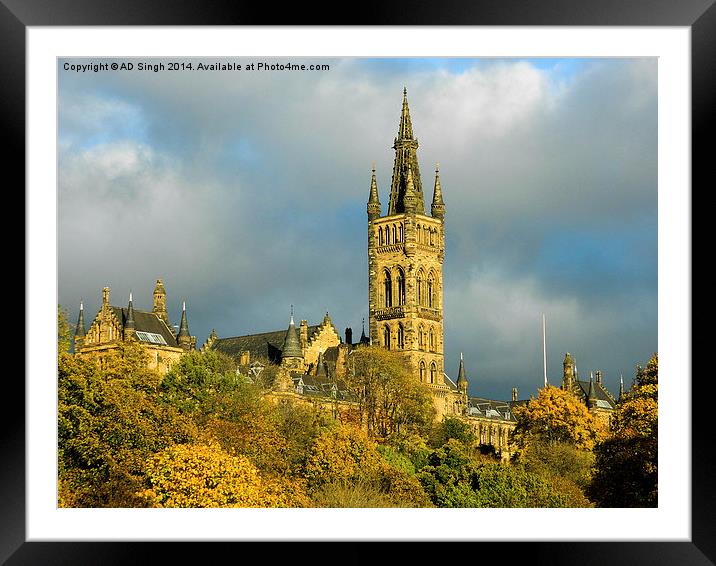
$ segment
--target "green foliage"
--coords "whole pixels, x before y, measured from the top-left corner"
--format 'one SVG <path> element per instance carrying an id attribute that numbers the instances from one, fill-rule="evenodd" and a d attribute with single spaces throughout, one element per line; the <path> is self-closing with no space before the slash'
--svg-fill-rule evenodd
<path id="1" fill-rule="evenodd" d="M 450 439 L 447 443 L 433 452 L 429 459 L 429 464 L 420 471 L 417 476 L 427 494 L 437 507 L 564 507 L 566 503 L 565 497 L 552 493 L 551 485 L 535 474 L 529 472 L 519 466 L 513 466 L 496 463 L 478 464 L 468 454 L 464 445 L 455 439 Z"/>
<path id="2" fill-rule="evenodd" d="M 389 466 L 401 471 L 406 474 L 410 475 L 414 475 L 416 471 L 415 466 L 410 459 L 394 448 L 388 445 L 378 445 L 377 449 L 381 456 Z"/>
<path id="3" fill-rule="evenodd" d="M 58 354 L 68 353 L 70 351 L 72 342 L 72 333 L 70 325 L 68 321 L 68 315 L 67 310 L 58 305 Z"/>
<path id="4" fill-rule="evenodd" d="M 590 497 L 602 507 L 656 507 L 658 502 L 658 357 L 655 353 L 644 368 L 637 369 L 634 387 L 621 398 L 610 420 L 609 437 L 595 447 L 596 463 L 593 479 L 587 491 Z"/>
<path id="5" fill-rule="evenodd" d="M 424 437 L 418 434 L 402 432 L 390 436 L 388 440 L 390 446 L 395 448 L 401 454 L 408 458 L 416 471 L 418 471 L 427 464 L 431 450 L 428 446 Z"/>
<path id="6" fill-rule="evenodd" d="M 349 357 L 347 384 L 358 400 L 361 417 L 367 423 L 369 436 L 384 439 L 393 434 L 404 431 L 413 431 L 418 432 L 428 429 L 433 420 L 434 410 L 430 393 L 424 385 L 416 381 L 406 366 L 405 360 L 399 353 L 376 346 L 366 346 L 353 351 Z"/>
<path id="7" fill-rule="evenodd" d="M 436 448 L 442 446 L 451 439 L 457 440 L 466 446 L 471 446 L 476 439 L 475 433 L 471 426 L 462 420 L 454 417 L 446 416 L 433 430 L 430 439 L 430 444 Z"/>
<path id="8" fill-rule="evenodd" d="M 58 361 L 58 461 L 61 502 L 70 506 L 93 507 L 124 507 L 141 505 L 135 494 L 141 481 L 145 459 L 151 454 L 173 444 L 188 442 L 197 436 L 197 429 L 190 420 L 178 414 L 174 408 L 156 403 L 157 375 L 138 365 L 142 352 L 129 343 L 117 353 L 107 357 L 105 369 L 101 369 L 91 360 L 81 359 L 68 354 L 60 354 Z"/>

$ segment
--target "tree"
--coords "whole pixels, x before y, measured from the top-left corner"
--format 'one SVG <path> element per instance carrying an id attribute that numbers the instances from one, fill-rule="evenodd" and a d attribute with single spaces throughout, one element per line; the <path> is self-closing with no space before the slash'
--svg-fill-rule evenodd
<path id="1" fill-rule="evenodd" d="M 436 506 L 443 507 L 565 507 L 567 502 L 563 495 L 555 494 L 550 483 L 518 466 L 495 463 L 479 463 L 469 456 L 466 446 L 454 439 L 450 439 L 447 443 L 432 452 L 427 465 L 417 475 L 425 491 Z"/>
<path id="2" fill-rule="evenodd" d="M 68 319 L 68 315 L 67 310 L 58 305 L 58 353 L 68 353 L 71 348 L 72 339 L 71 334 L 71 328 Z"/>
<path id="3" fill-rule="evenodd" d="M 518 422 L 512 434 L 512 439 L 519 451 L 525 449 L 533 439 L 540 439 L 550 443 L 565 442 L 582 449 L 592 449 L 597 441 L 604 437 L 605 431 L 600 421 L 590 414 L 587 408 L 573 393 L 549 385 L 539 390 L 538 399 L 533 399 L 527 404 L 514 407 L 513 412 Z"/>
<path id="4" fill-rule="evenodd" d="M 172 446 L 152 456 L 147 462 L 145 470 L 147 488 L 138 494 L 155 507 L 281 507 L 302 506 L 309 502 L 297 489 L 285 490 L 282 482 L 262 480 L 257 468 L 244 456 L 233 456 L 223 451 L 215 443 L 205 444 L 191 444 Z"/>
<path id="5" fill-rule="evenodd" d="M 589 495 L 600 507 L 656 507 L 658 502 L 658 357 L 655 353 L 644 368 L 638 367 L 633 388 L 621 398 L 610 420 L 609 436 L 595 448 L 596 461 L 595 472 L 588 490 Z"/>
<path id="6" fill-rule="evenodd" d="M 198 432 L 192 421 L 181 415 L 172 407 L 157 403 L 157 388 L 161 376 L 146 369 L 144 350 L 135 343 L 121 344 L 116 353 L 107 356 L 103 369 L 91 359 L 84 359 L 68 354 L 60 354 L 58 361 L 58 457 L 60 500 L 61 505 L 80 507 L 129 507 L 142 505 L 135 493 L 141 484 L 145 460 L 152 454 L 174 444 L 189 442 L 197 436 Z"/>
<path id="7" fill-rule="evenodd" d="M 435 447 L 439 447 L 446 443 L 449 439 L 455 439 L 469 447 L 476 440 L 476 436 L 472 427 L 464 421 L 454 417 L 447 416 L 433 429 L 431 437 L 431 444 Z"/>
<path id="8" fill-rule="evenodd" d="M 423 430 L 432 423 L 434 412 L 430 393 L 424 385 L 416 381 L 405 364 L 405 360 L 399 353 L 376 346 L 365 346 L 353 351 L 349 357 L 347 382 L 349 389 L 357 396 L 361 419 L 367 423 L 369 435 L 382 438 L 405 429 Z"/>

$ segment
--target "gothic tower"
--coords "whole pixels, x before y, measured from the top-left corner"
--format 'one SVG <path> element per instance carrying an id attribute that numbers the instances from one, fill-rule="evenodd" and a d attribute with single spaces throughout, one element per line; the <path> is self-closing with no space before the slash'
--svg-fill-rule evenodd
<path id="1" fill-rule="evenodd" d="M 440 398 L 447 400 L 447 387 L 444 380 L 443 331 L 443 300 L 444 218 L 445 210 L 437 167 L 431 210 L 431 215 L 426 214 L 422 183 L 417 157 L 418 140 L 414 137 L 407 98 L 405 89 L 397 137 L 394 141 L 395 156 L 387 215 L 382 216 L 375 173 L 373 168 L 368 204 L 369 333 L 372 344 L 403 352 L 419 380 L 431 386 L 438 410 L 443 410 Z"/>

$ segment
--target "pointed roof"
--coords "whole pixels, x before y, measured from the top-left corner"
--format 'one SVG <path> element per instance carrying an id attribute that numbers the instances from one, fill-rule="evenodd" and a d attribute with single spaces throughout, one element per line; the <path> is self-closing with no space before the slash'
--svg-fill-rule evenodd
<path id="1" fill-rule="evenodd" d="M 401 114 L 398 132 L 398 140 L 413 140 L 413 132 L 407 97 L 407 89 L 405 86 L 403 93 L 404 95 L 402 105 Z"/>
<path id="2" fill-rule="evenodd" d="M 75 332 L 75 338 L 84 338 L 86 334 L 85 324 L 84 319 L 84 314 L 83 303 L 81 300 L 80 305 L 79 314 Z"/>
<path id="3" fill-rule="evenodd" d="M 126 322 L 125 320 L 124 327 L 126 329 L 135 329 L 136 325 L 134 312 L 132 298 L 132 294 L 130 290 L 129 298 Z"/>
<path id="4" fill-rule="evenodd" d="M 412 177 L 415 201 L 415 213 L 425 214 L 424 200 L 421 180 L 417 158 L 418 141 L 414 137 L 407 98 L 407 89 L 404 89 L 404 94 L 398 133 L 393 146 L 395 154 L 388 211 L 388 215 L 400 214 L 406 211 L 404 199 L 406 195 L 408 176 L 409 170 Z"/>
<path id="5" fill-rule="evenodd" d="M 457 382 L 458 386 L 462 384 L 462 383 L 466 383 L 466 385 L 468 381 L 466 375 L 464 364 L 463 354 L 461 353 L 460 357 L 460 361 Z"/>
<path id="6" fill-rule="evenodd" d="M 376 177 L 375 170 L 376 172 L 375 165 L 373 165 L 372 170 L 372 174 L 370 192 L 369 197 L 368 204 L 376 204 L 380 206 Z"/>
<path id="7" fill-rule="evenodd" d="M 404 203 L 404 207 L 406 211 L 411 212 L 415 210 L 416 204 L 416 197 L 414 184 L 413 180 L 412 171 L 410 164 L 408 163 L 407 169 L 406 186 L 404 195 L 403 199 Z"/>
<path id="8" fill-rule="evenodd" d="M 362 330 L 361 334 L 360 343 L 366 343 L 368 342 L 368 338 L 365 333 L 365 318 L 362 318 Z"/>
<path id="9" fill-rule="evenodd" d="M 595 391 L 594 384 L 593 373 L 591 373 L 590 376 L 589 386 L 587 398 L 588 399 L 588 403 L 596 402 L 597 399 Z"/>
<path id="10" fill-rule="evenodd" d="M 188 324 L 185 301 L 183 301 L 182 310 L 179 333 L 178 332 L 177 338 L 182 337 L 190 337 L 189 329 Z"/>
<path id="11" fill-rule="evenodd" d="M 303 353 L 300 344 L 299 338 L 294 321 L 293 314 L 291 314 L 290 322 L 287 330 L 285 334 L 281 357 L 283 358 L 292 357 L 303 357 Z"/>

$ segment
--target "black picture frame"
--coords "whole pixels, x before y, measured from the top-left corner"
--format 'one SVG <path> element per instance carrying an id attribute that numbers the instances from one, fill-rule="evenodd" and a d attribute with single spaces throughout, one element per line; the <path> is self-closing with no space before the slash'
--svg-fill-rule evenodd
<path id="1" fill-rule="evenodd" d="M 77 0 L 0 0 L 0 93 L 3 134 L 8 142 L 2 155 L 5 175 L 15 173 L 6 193 L 20 193 L 18 187 L 25 186 L 25 32 L 27 26 L 180 25 L 318 25 L 378 25 L 601 26 L 683 26 L 691 28 L 692 130 L 692 186 L 705 185 L 712 158 L 706 141 L 711 135 L 716 87 L 716 7 L 713 0 L 549 0 L 527 2 L 519 0 L 451 0 L 439 2 L 364 2 L 343 13 L 338 7 L 301 4 L 279 7 L 264 3 L 251 3 L 220 0 L 204 3 L 186 0 L 139 1 Z M 91 564 L 164 563 L 200 560 L 251 559 L 254 550 L 270 561 L 301 560 L 359 563 L 398 552 L 403 563 L 427 557 L 425 545 L 348 542 L 336 547 L 338 543 L 246 543 L 239 549 L 235 543 L 59 542 L 25 542 L 25 451 L 24 384 L 15 371 L 6 373 L 4 383 L 5 410 L 0 412 L 2 457 L 0 489 L 0 562 L 10 564 Z M 716 564 L 716 469 L 710 454 L 713 443 L 709 435 L 710 395 L 692 396 L 692 494 L 692 538 L 690 542 L 566 542 L 446 543 L 433 546 L 442 561 L 466 560 L 498 563 L 533 562 L 552 564 Z M 699 391 L 711 372 L 702 370 L 699 375 L 683 375 L 684 382 L 691 380 L 691 391 Z M 25 211 L 23 198 L 18 206 Z M 32 299 L 25 293 L 25 304 Z M 12 405 L 19 413 L 7 410 Z M 260 544 L 259 550 L 247 547 Z"/>

